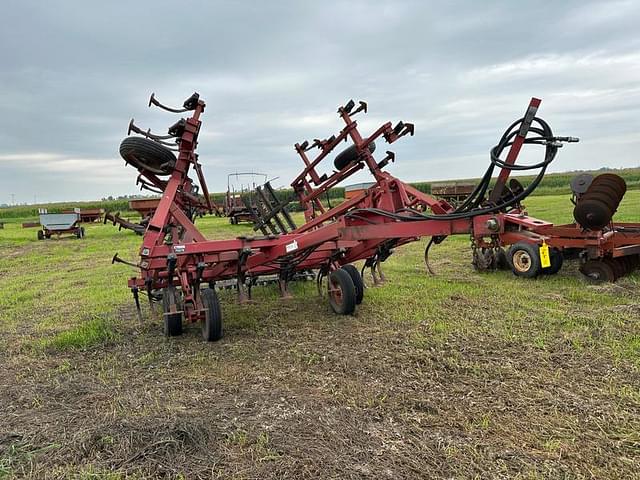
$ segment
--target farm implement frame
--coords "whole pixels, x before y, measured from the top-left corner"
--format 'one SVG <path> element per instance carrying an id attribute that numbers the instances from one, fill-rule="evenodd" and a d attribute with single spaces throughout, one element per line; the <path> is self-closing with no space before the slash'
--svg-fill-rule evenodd
<path id="1" fill-rule="evenodd" d="M 367 113 L 367 103 L 350 101 L 336 112 L 345 126 L 335 136 L 294 144 L 305 167 L 291 184 L 304 210 L 305 224 L 297 228 L 291 220 L 285 204 L 267 202 L 255 229 L 260 228 L 265 235 L 243 236 L 227 240 L 207 240 L 194 224 L 194 207 L 214 212 L 196 152 L 205 102 L 194 93 L 180 109 L 166 107 L 152 96 L 150 103 L 169 112 L 192 114 L 171 126 L 165 137 L 135 128 L 143 137 L 126 137 L 121 146 L 122 157 L 139 170 L 138 181 L 163 193 L 145 231 L 138 264 L 127 262 L 115 255 L 113 260 L 138 267 L 141 274 L 128 281 L 140 313 L 139 292 L 145 292 L 151 302 L 162 302 L 165 335 L 181 334 L 183 321 L 201 322 L 204 339 L 211 341 L 222 337 L 222 314 L 215 283 L 234 279 L 240 303 L 249 300 L 252 286 L 265 276 L 277 276 L 282 297 L 289 296 L 288 284 L 301 272 L 315 271 L 320 294 L 326 288 L 331 309 L 338 314 L 352 314 L 364 296 L 363 272 L 369 267 L 375 285 L 385 280 L 380 266 L 398 246 L 431 236 L 424 256 L 428 266 L 428 249 L 454 234 L 470 235 L 476 269 L 493 269 L 506 259 L 516 275 L 530 277 L 560 269 L 564 251 L 576 251 L 585 263 L 615 266 L 614 278 L 632 269 L 640 252 L 640 224 L 608 224 L 595 231 L 576 224 L 559 226 L 528 216 L 521 202 L 535 190 L 563 142 L 578 142 L 578 138 L 554 136 L 548 124 L 536 116 L 541 101 L 533 97 L 523 117 L 512 124 L 491 152 L 491 162 L 482 180 L 466 200 L 457 206 L 428 195 L 392 176 L 383 169 L 396 158 L 393 152 L 388 150 L 380 161 L 373 158 L 377 142 L 393 143 L 415 131 L 412 123 L 385 123 L 368 136 L 362 136 L 354 116 Z M 366 167 L 376 182 L 361 194 L 327 210 L 320 201 L 329 189 Z M 515 160 L 526 143 L 544 146 L 544 160 L 534 165 L 518 165 Z M 526 188 L 509 176 L 512 171 L 539 169 L 538 177 Z M 335 156 L 333 172 L 320 174 L 317 167 L 345 141 L 351 145 Z M 195 169 L 202 196 L 188 175 L 190 168 Z M 171 138 L 177 146 L 177 158 L 167 147 Z M 494 170 L 500 169 L 494 185 L 490 184 Z M 364 259 L 361 271 L 352 264 Z M 587 271 L 595 278 L 604 274 Z M 507 254 L 501 247 L 512 245 Z"/>

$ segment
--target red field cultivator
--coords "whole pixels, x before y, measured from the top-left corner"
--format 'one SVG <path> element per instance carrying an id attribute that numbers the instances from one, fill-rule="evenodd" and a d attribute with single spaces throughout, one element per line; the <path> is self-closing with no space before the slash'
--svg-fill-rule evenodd
<path id="1" fill-rule="evenodd" d="M 121 155 L 141 172 L 137 181 L 163 192 L 160 201 L 147 226 L 140 252 L 140 276 L 128 280 L 139 311 L 139 291 L 145 291 L 151 301 L 162 302 L 165 334 L 180 335 L 183 321 L 201 322 L 205 340 L 218 340 L 222 335 L 222 314 L 216 291 L 216 282 L 234 279 L 240 303 L 250 298 L 251 288 L 263 276 L 277 276 L 282 296 L 288 296 L 288 284 L 301 272 L 315 271 L 320 293 L 326 288 L 331 309 L 338 314 L 352 314 L 364 295 L 363 271 L 370 268 L 375 283 L 385 278 L 379 266 L 400 246 L 426 236 L 431 237 L 424 255 L 428 265 L 428 249 L 453 234 L 471 235 L 475 267 L 490 270 L 506 260 L 516 275 L 531 277 L 560 270 L 564 251 L 576 253 L 582 258 L 584 272 L 595 279 L 614 279 L 633 268 L 640 252 L 640 224 L 611 224 L 611 218 L 621 198 L 621 185 L 595 180 L 576 195 L 576 210 L 587 223 L 558 226 L 528 216 L 521 202 L 535 190 L 563 142 L 576 142 L 575 138 L 554 136 L 547 123 L 535 116 L 541 100 L 532 99 L 523 118 L 512 124 L 491 152 L 491 163 L 482 179 L 466 200 L 456 207 L 421 192 L 383 170 L 396 156 L 388 150 L 380 161 L 374 158 L 375 144 L 385 140 L 389 145 L 414 132 L 412 123 L 383 124 L 369 136 L 362 135 L 353 116 L 367 112 L 367 103 L 350 101 L 337 112 L 345 127 L 336 135 L 294 145 L 305 167 L 291 184 L 305 212 L 306 224 L 296 228 L 284 204 L 277 201 L 269 185 L 264 187 L 259 221 L 255 224 L 265 235 L 212 241 L 206 239 L 193 224 L 193 208 L 205 206 L 214 212 L 195 151 L 205 104 L 196 93 L 185 101 L 182 109 L 168 108 L 152 97 L 150 103 L 172 113 L 191 112 L 191 116 L 169 127 L 168 136 L 158 136 L 136 128 L 132 130 L 146 137 L 128 137 L 121 144 Z M 369 189 L 331 209 L 325 208 L 320 201 L 329 189 L 366 167 L 376 181 Z M 545 157 L 538 164 L 525 166 L 515 163 L 524 144 L 542 145 Z M 536 178 L 526 188 L 509 176 L 511 171 L 540 170 Z M 334 157 L 332 173 L 319 174 L 318 167 L 345 141 L 351 144 Z M 192 167 L 196 172 L 202 195 L 187 174 Z M 167 147 L 171 138 L 177 142 L 177 158 Z M 500 169 L 495 185 L 490 184 L 495 169 Z M 364 259 L 361 271 L 352 264 Z M 115 256 L 113 260 L 127 263 Z M 511 244 L 507 253 L 503 247 Z"/>

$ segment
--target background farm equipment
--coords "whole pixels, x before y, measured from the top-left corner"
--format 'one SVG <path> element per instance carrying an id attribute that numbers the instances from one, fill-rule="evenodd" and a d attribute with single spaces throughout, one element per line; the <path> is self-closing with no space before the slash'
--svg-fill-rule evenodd
<path id="1" fill-rule="evenodd" d="M 81 209 L 66 209 L 61 212 L 65 214 L 78 213 L 80 217 L 80 223 L 88 223 L 97 222 L 101 221 L 104 213 L 104 209 L 98 208 L 90 208 L 92 209 L 84 208 L 85 209 L 79 208 Z"/>
<path id="2" fill-rule="evenodd" d="M 142 219 L 138 222 L 134 222 L 129 219 L 124 218 L 120 216 L 120 212 L 113 213 L 107 212 L 104 217 L 104 223 L 111 222 L 114 226 L 118 225 L 119 230 L 125 229 L 134 231 L 137 235 L 143 235 L 145 230 L 159 203 L 159 198 L 147 198 L 143 199 L 129 200 L 129 209 L 138 212 Z"/>
<path id="3" fill-rule="evenodd" d="M 143 235 L 147 225 L 150 217 L 145 217 L 138 223 L 122 217 L 120 216 L 120 212 L 110 213 L 112 212 L 107 212 L 104 216 L 104 224 L 111 222 L 113 226 L 117 225 L 119 230 L 125 229 L 134 231 L 137 235 Z"/>
<path id="4" fill-rule="evenodd" d="M 106 212 L 104 215 L 104 223 L 111 222 L 114 226 L 118 225 L 119 230 L 125 229 L 134 231 L 137 234 L 142 236 L 159 203 L 160 198 L 145 198 L 143 199 L 135 199 L 128 202 L 129 206 L 129 210 L 137 212 L 142 218 L 137 222 L 132 221 L 131 219 L 122 217 L 119 212 Z M 194 219 L 198 216 L 202 216 L 206 213 L 206 209 L 201 206 L 195 208 L 190 212 Z M 212 205 L 214 205 L 214 212 L 218 215 L 220 214 L 212 200 Z"/>
<path id="5" fill-rule="evenodd" d="M 375 284 L 385 279 L 380 265 L 400 246 L 426 236 L 431 237 L 425 252 L 427 266 L 429 249 L 454 233 L 471 235 L 474 264 L 481 269 L 495 268 L 501 255 L 517 276 L 530 277 L 559 270 L 564 249 L 577 249 L 582 262 L 635 255 L 640 247 L 640 237 L 615 235 L 618 230 L 637 228 L 630 224 L 593 231 L 578 225 L 554 227 L 551 223 L 528 216 L 522 202 L 539 185 L 547 168 L 564 142 L 577 142 L 576 138 L 555 136 L 546 122 L 536 116 L 540 100 L 532 99 L 524 116 L 511 125 L 491 152 L 491 162 L 481 181 L 459 206 L 455 207 L 445 200 L 425 194 L 389 174 L 383 169 L 396 158 L 391 150 L 378 160 L 374 159 L 375 142 L 385 141 L 390 144 L 415 132 L 412 123 L 383 124 L 369 136 L 362 136 L 353 117 L 367 111 L 367 103 L 350 101 L 337 111 L 345 126 L 337 135 L 296 144 L 295 148 L 305 167 L 291 184 L 304 211 L 306 223 L 298 228 L 290 219 L 285 204 L 267 197 L 264 208 L 256 210 L 256 227 L 265 235 L 257 237 L 244 236 L 226 240 L 208 241 L 196 228 L 186 210 L 194 187 L 188 173 L 191 166 L 197 171 L 202 190 L 206 190 L 195 150 L 205 104 L 196 93 L 184 102 L 184 109 L 167 108 L 152 97 L 151 103 L 170 112 L 191 112 L 191 116 L 170 127 L 167 136 L 148 136 L 142 143 L 125 139 L 123 157 L 145 159 L 127 162 L 137 167 L 144 183 L 152 183 L 163 189 L 163 195 L 145 231 L 138 264 L 114 259 L 140 268 L 140 276 L 130 278 L 129 283 L 139 312 L 139 292 L 145 292 L 152 303 L 162 301 L 165 335 L 181 334 L 183 320 L 201 322 L 203 338 L 210 341 L 222 337 L 222 312 L 216 292 L 216 283 L 234 280 L 239 302 L 247 302 L 251 292 L 247 287 L 269 276 L 277 277 L 282 297 L 289 297 L 288 284 L 301 272 L 315 271 L 319 293 L 326 291 L 331 309 L 337 314 L 352 314 L 364 298 L 363 272 L 369 268 Z M 321 200 L 331 188 L 366 167 L 375 180 L 372 186 L 333 208 L 325 208 Z M 524 144 L 544 147 L 544 159 L 535 165 L 517 165 L 516 160 Z M 157 153 L 162 145 L 151 147 L 146 143 L 171 137 L 177 139 L 178 156 Z M 332 173 L 319 174 L 318 167 L 344 140 L 352 144 L 334 157 Z M 540 170 L 534 180 L 525 188 L 515 179 L 508 180 L 511 171 Z M 490 189 L 492 175 L 496 168 L 500 170 L 495 185 Z M 156 174 L 170 175 L 168 180 L 158 181 Z M 361 270 L 353 262 L 364 261 Z M 506 253 L 502 247 L 512 245 Z"/>
<path id="6" fill-rule="evenodd" d="M 459 205 L 474 191 L 475 185 L 470 183 L 454 182 L 449 182 L 445 183 L 433 183 L 431 186 L 431 194 L 434 196 L 445 200 L 452 205 Z"/>
<path id="7" fill-rule="evenodd" d="M 42 228 L 38 230 L 37 234 L 38 240 L 48 239 L 55 235 L 58 239 L 63 234 L 73 235 L 79 239 L 85 238 L 85 232 L 84 227 L 80 226 L 80 214 L 77 212 L 71 213 L 49 214 L 46 209 L 40 209 L 39 216 L 40 224 Z"/>
<path id="8" fill-rule="evenodd" d="M 344 195 L 346 200 L 352 199 L 376 184 L 373 182 L 365 182 L 344 186 Z"/>
<path id="9" fill-rule="evenodd" d="M 225 216 L 228 217 L 231 224 L 238 224 L 242 222 L 252 223 L 256 216 L 256 203 L 257 201 L 255 176 L 262 177 L 262 183 L 266 182 L 268 178 L 266 174 L 253 172 L 245 172 L 243 173 L 233 173 L 228 175 L 228 181 L 227 190 L 224 201 L 223 211 Z"/>

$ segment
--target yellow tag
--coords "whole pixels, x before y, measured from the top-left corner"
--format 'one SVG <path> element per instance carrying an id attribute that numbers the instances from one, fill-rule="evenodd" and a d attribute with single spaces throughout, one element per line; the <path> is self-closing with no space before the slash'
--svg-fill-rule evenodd
<path id="1" fill-rule="evenodd" d="M 541 265 L 542 268 L 547 268 L 551 266 L 549 248 L 547 244 L 543 242 L 543 243 L 539 248 L 540 257 Z"/>

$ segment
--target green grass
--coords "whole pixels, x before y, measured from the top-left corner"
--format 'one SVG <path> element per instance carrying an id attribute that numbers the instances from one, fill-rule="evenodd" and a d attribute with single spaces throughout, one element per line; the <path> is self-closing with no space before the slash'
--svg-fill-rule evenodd
<path id="1" fill-rule="evenodd" d="M 116 339 L 117 335 L 113 328 L 113 322 L 103 318 L 96 318 L 84 321 L 79 325 L 75 327 L 57 334 L 52 337 L 43 339 L 40 343 L 43 348 L 50 348 L 61 351 L 88 348 Z"/>
<path id="2" fill-rule="evenodd" d="M 634 470 L 632 463 L 612 465 L 620 455 L 637 453 L 640 351 L 640 276 L 637 272 L 613 285 L 593 286 L 584 282 L 570 261 L 558 275 L 529 280 L 514 277 L 510 272 L 477 273 L 472 269 L 468 235 L 453 236 L 431 250 L 431 263 L 437 274 L 427 275 L 423 260 L 424 240 L 400 248 L 382 265 L 389 281 L 381 287 L 368 288 L 354 316 L 336 316 L 310 281 L 292 285 L 293 299 L 283 301 L 275 286 L 254 289 L 254 303 L 238 305 L 233 291 L 220 292 L 226 338 L 211 345 L 201 341 L 197 326 L 187 326 L 182 337 L 163 338 L 160 315 L 152 315 L 143 297 L 144 323 L 138 322 L 126 282 L 137 270 L 110 261 L 114 253 L 135 262 L 142 237 L 101 223 L 86 226 L 87 238 L 37 241 L 34 229 L 23 229 L 14 221 L 0 231 L 0 351 L 8 358 L 0 384 L 10 386 L 0 397 L 11 413 L 9 429 L 23 436 L 0 449 L 0 478 L 47 475 L 62 478 L 153 478 L 161 464 L 174 476 L 202 460 L 209 469 L 211 451 L 220 459 L 220 476 L 247 478 L 263 478 L 263 472 L 295 472 L 318 459 L 316 474 L 329 464 L 339 469 L 387 458 L 395 467 L 438 456 L 438 468 L 459 468 L 446 478 L 472 478 L 478 467 L 503 477 L 544 477 L 540 464 L 555 478 L 574 470 L 577 477 L 621 478 Z M 558 223 L 571 222 L 573 209 L 567 194 L 530 197 L 526 202 L 529 214 Z M 196 222 L 207 238 L 222 239 L 253 233 L 249 225 L 232 226 L 225 218 L 205 217 Z M 615 219 L 640 222 L 640 190 L 626 194 Z M 509 458 L 526 458 L 528 464 L 510 464 L 498 473 L 495 458 L 506 451 Z M 384 443 L 405 456 L 371 455 Z M 334 459 L 326 454 L 342 444 Z"/>
<path id="3" fill-rule="evenodd" d="M 433 250 L 432 258 L 441 273 L 435 277 L 425 276 L 422 261 L 422 243 L 414 243 L 400 249 L 384 266 L 393 282 L 383 288 L 367 290 L 367 303 L 362 307 L 392 321 L 416 323 L 425 322 L 427 338 L 441 338 L 491 329 L 498 335 L 543 347 L 560 338 L 580 348 L 607 348 L 618 357 L 639 359 L 637 332 L 624 333 L 630 320 L 623 315 L 612 319 L 611 312 L 615 307 L 632 303 L 633 299 L 620 295 L 616 289 L 600 289 L 586 286 L 575 271 L 531 282 L 514 278 L 510 273 L 478 274 L 471 270 L 468 240 L 463 236 L 454 236 Z M 0 248 L 3 258 L 0 268 L 2 283 L 0 299 L 0 323 L 6 331 L 17 332 L 27 323 L 30 335 L 18 336 L 16 344 L 35 344 L 55 349 L 85 348 L 112 340 L 121 320 L 117 313 L 121 306 L 132 301 L 126 282 L 127 277 L 135 275 L 135 270 L 122 264 L 111 265 L 111 258 L 116 251 L 123 258 L 135 261 L 141 238 L 129 232 L 98 224 L 86 226 L 87 239 L 64 238 L 60 240 L 36 241 L 35 229 L 23 229 L 17 224 L 9 223 L 0 233 Z M 280 308 L 276 288 L 256 289 L 256 297 L 264 305 L 236 306 L 230 293 L 223 294 L 226 321 L 247 329 L 261 328 L 260 312 Z M 530 214 L 557 223 L 571 222 L 572 210 L 568 195 L 529 197 L 527 205 Z M 208 238 L 228 238 L 253 232 L 249 225 L 231 226 L 225 218 L 206 217 L 196 222 Z M 640 221 L 640 191 L 629 191 L 615 218 L 621 221 Z M 317 304 L 313 284 L 294 285 L 297 298 L 292 302 L 299 308 Z M 636 275 L 623 280 L 634 287 L 638 281 Z M 477 323 L 471 320 L 486 314 L 490 316 Z M 325 312 L 321 302 L 314 311 Z M 533 325 L 534 334 L 527 333 Z"/>

